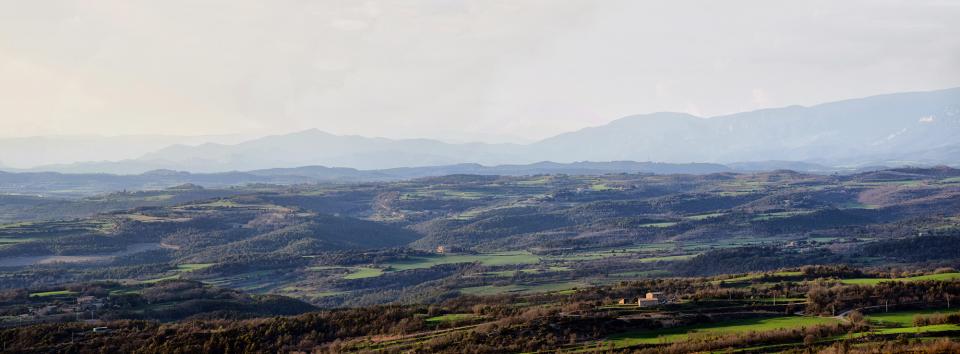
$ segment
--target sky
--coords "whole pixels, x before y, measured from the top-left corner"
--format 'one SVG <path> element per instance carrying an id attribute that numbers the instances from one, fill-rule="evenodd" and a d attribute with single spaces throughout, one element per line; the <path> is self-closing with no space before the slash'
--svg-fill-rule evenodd
<path id="1" fill-rule="evenodd" d="M 893 92 L 930 90 L 960 86 L 960 1 L 631 1 L 526 0 L 256 1 L 238 0 L 218 1 L 34 1 L 0 0 L 0 137 L 89 134 L 112 135 L 149 134 L 196 135 L 225 134 L 266 135 L 314 128 L 333 133 L 400 138 L 420 137 L 454 141 L 527 142 L 632 115 L 662 111 L 679 111 L 706 117 L 768 107 L 805 105 Z"/>

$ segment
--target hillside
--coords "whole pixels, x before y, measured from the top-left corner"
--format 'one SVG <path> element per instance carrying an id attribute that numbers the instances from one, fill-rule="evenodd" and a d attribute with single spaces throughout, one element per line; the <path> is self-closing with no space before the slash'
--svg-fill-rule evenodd
<path id="1" fill-rule="evenodd" d="M 40 199 L 18 198 L 20 207 L 45 209 L 44 219 L 0 224 L 0 266 L 9 269 L 2 287 L 46 286 L 79 281 L 129 279 L 135 282 L 177 277 L 262 293 L 292 296 L 322 306 L 350 306 L 444 298 L 457 294 L 537 291 L 593 285 L 651 276 L 694 275 L 756 271 L 813 264 L 850 264 L 868 268 L 900 262 L 953 266 L 953 258 L 913 256 L 891 251 L 880 242 L 923 236 L 951 236 L 960 228 L 960 171 L 948 167 L 891 169 L 846 175 L 817 175 L 785 170 L 759 173 L 555 175 L 509 176 L 463 174 L 398 181 L 332 184 L 258 185 L 218 190 L 189 185 L 153 192 L 119 193 L 73 200 L 61 210 Z M 184 272 L 181 266 L 204 263 L 205 268 Z M 74 210 L 86 210 L 89 216 L 78 218 Z"/>
<path id="2" fill-rule="evenodd" d="M 141 174 L 123 175 L 96 173 L 20 172 L 14 173 L 0 171 L 0 194 L 35 195 L 65 197 L 80 197 L 126 190 L 151 190 L 167 188 L 184 184 L 193 184 L 209 188 L 222 188 L 255 184 L 287 185 L 309 183 L 340 183 L 394 181 L 407 179 L 462 174 L 519 176 L 542 174 L 599 175 L 613 173 L 645 173 L 668 174 L 678 173 L 703 174 L 730 171 L 725 165 L 699 163 L 679 164 L 622 161 L 610 162 L 578 162 L 566 164 L 543 162 L 525 165 L 508 165 L 486 166 L 475 164 L 465 164 L 419 167 L 409 167 L 378 170 L 359 170 L 351 168 L 308 166 L 214 173 L 196 173 L 168 170 L 152 170 Z M 758 163 L 753 166 L 762 169 L 765 163 Z"/>
<path id="3" fill-rule="evenodd" d="M 910 350 L 960 331 L 960 322 L 946 313 L 960 295 L 960 169 L 914 167 L 825 176 L 786 170 L 753 173 L 568 175 L 550 174 L 515 176 L 461 174 L 396 181 L 327 184 L 255 185 L 218 190 L 187 184 L 159 191 L 116 193 L 72 200 L 59 210 L 41 197 L 10 197 L 21 209 L 38 208 L 47 212 L 47 220 L 0 222 L 0 339 L 16 352 L 138 350 L 146 352 L 243 350 L 268 351 L 364 352 L 368 350 L 442 352 L 563 351 L 701 351 L 750 346 L 770 352 L 803 347 L 880 346 L 905 334 L 920 341 L 896 341 Z M 70 210 L 98 211 L 79 218 Z M 649 291 L 656 300 L 637 302 Z M 298 172 L 326 171 L 309 167 Z"/>

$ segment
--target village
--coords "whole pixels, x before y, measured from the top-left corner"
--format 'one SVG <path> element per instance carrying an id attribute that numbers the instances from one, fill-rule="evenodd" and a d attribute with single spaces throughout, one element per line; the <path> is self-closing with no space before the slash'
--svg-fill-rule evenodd
<path id="1" fill-rule="evenodd" d="M 54 294 L 40 297 L 33 293 L 31 300 L 45 297 L 51 300 L 37 303 L 24 304 L 12 309 L 8 309 L 4 315 L 0 315 L 0 327 L 9 327 L 49 322 L 74 321 L 99 322 L 98 312 L 106 306 L 106 298 L 91 296 L 63 296 L 66 294 Z M 105 330 L 101 328 L 94 332 L 101 332 Z"/>

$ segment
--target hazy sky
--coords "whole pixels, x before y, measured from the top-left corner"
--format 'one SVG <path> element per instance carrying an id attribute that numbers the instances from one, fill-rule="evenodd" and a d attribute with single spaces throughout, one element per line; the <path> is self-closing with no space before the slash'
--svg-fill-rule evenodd
<path id="1" fill-rule="evenodd" d="M 36 1 L 0 0 L 0 136 L 63 134 L 268 134 L 315 128 L 335 133 L 393 137 L 429 137 L 449 140 L 524 141 L 607 122 L 626 115 L 662 111 L 682 111 L 705 116 L 790 104 L 808 104 L 892 92 L 960 87 L 960 1 L 619 1 L 504 0 L 464 1 L 272 1 Z"/>

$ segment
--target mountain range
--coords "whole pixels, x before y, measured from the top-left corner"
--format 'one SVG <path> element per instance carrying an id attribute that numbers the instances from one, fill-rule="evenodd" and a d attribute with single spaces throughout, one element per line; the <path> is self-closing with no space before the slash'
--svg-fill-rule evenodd
<path id="1" fill-rule="evenodd" d="M 827 165 L 885 163 L 895 161 L 956 164 L 960 155 L 950 154 L 960 146 L 960 88 L 939 91 L 893 94 L 835 102 L 809 107 L 794 106 L 741 113 L 705 119 L 682 113 L 660 113 L 623 118 L 601 127 L 589 128 L 540 141 L 533 146 L 537 154 L 575 160 L 622 159 L 680 162 L 691 161 L 725 163 L 747 161 L 781 160 L 814 162 Z"/>
<path id="2" fill-rule="evenodd" d="M 529 144 L 448 143 L 429 139 L 393 139 L 335 135 L 314 129 L 289 134 L 269 136 L 235 143 L 174 144 L 145 153 L 138 157 L 112 161 L 82 162 L 37 166 L 28 171 L 135 174 L 161 169 L 207 173 L 307 166 L 333 166 L 373 170 L 472 163 L 485 165 L 528 164 L 540 161 L 567 163 L 582 161 L 655 161 L 669 163 L 691 163 L 748 164 L 757 161 L 787 161 L 826 166 L 860 167 L 874 165 L 960 165 L 960 87 L 938 91 L 899 93 L 833 102 L 808 107 L 790 106 L 705 118 L 683 113 L 664 112 L 624 117 L 605 125 L 562 134 Z M 4 148 L 0 161 L 9 161 L 10 150 Z"/>
<path id="3" fill-rule="evenodd" d="M 43 136 L 8 138 L 0 138 L 0 168 L 9 170 L 18 167 L 30 167 L 60 165 L 82 162 L 87 165 L 94 165 L 88 161 L 112 161 L 136 159 L 148 153 L 173 145 L 193 145 L 213 142 L 224 144 L 233 144 L 248 140 L 251 136 L 239 135 L 200 135 L 196 136 L 152 135 L 101 136 L 91 135 L 65 135 L 63 136 Z"/>
<path id="4" fill-rule="evenodd" d="M 734 171 L 726 165 L 703 163 L 678 164 L 623 161 L 610 162 L 582 162 L 565 164 L 548 162 L 520 165 L 483 166 L 478 164 L 466 164 L 369 170 L 337 167 L 309 166 L 255 170 L 242 172 L 194 173 L 169 170 L 154 170 L 139 174 L 122 175 L 99 173 L 73 174 L 54 172 L 0 172 L 0 195 L 7 194 L 70 197 L 81 197 L 123 190 L 154 190 L 186 185 L 217 188 L 263 183 L 286 185 L 308 183 L 378 182 L 460 174 L 516 176 L 545 174 L 600 175 L 614 173 L 705 174 Z M 767 170 L 762 163 L 756 166 Z"/>

